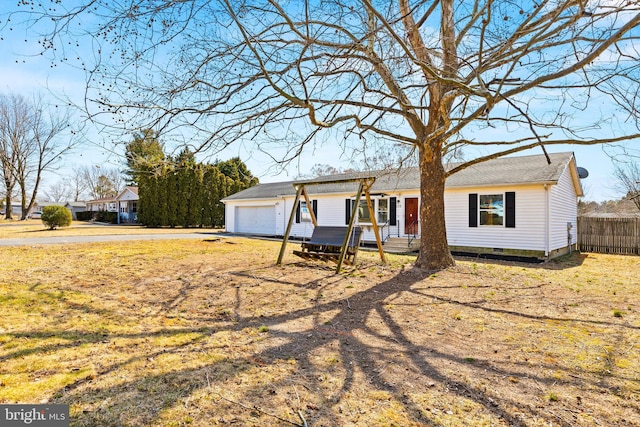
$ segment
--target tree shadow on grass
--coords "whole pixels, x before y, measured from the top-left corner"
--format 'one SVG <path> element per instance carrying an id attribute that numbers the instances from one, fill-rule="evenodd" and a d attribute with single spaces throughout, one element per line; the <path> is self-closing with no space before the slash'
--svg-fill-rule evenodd
<path id="1" fill-rule="evenodd" d="M 524 371 L 530 366 L 522 361 L 492 360 L 469 356 L 483 353 L 474 347 L 482 336 L 468 337 L 456 331 L 457 325 L 414 324 L 397 310 L 438 310 L 429 304 L 445 304 L 502 316 L 522 317 L 532 321 L 548 321 L 550 317 L 497 309 L 480 298 L 466 301 L 443 297 L 442 293 L 462 286 L 458 284 L 430 286 L 429 275 L 413 269 L 376 284 L 361 283 L 362 288 L 340 297 L 340 288 L 359 285 L 351 277 L 334 274 L 332 269 L 316 268 L 311 278 L 297 281 L 296 265 L 230 272 L 235 281 L 224 284 L 233 298 L 228 305 L 234 316 L 227 320 L 206 311 L 183 315 L 183 326 L 136 333 L 107 333 L 106 340 L 119 344 L 119 357 L 102 361 L 93 374 L 73 382 L 54 392 L 54 401 L 74 405 L 73 425 L 142 425 L 192 423 L 207 425 L 252 422 L 266 425 L 342 425 L 346 423 L 376 425 L 401 424 L 439 426 L 456 417 L 524 427 L 527 419 L 545 420 L 561 426 L 575 425 L 575 420 L 550 411 L 539 400 L 545 388 L 556 383 L 607 391 L 606 386 L 568 373 L 561 378 Z M 183 281 L 176 294 L 157 304 L 164 311 L 180 309 L 195 285 L 192 281 Z M 247 308 L 256 301 L 280 303 L 288 297 L 302 306 L 283 309 L 273 308 L 274 314 L 248 313 Z M 66 347 L 98 344 L 99 337 L 87 334 L 85 339 L 77 339 L 64 331 L 48 333 L 67 340 Z M 127 347 L 162 338 L 179 338 L 187 334 L 190 339 L 149 344 L 148 350 L 127 352 Z M 492 378 L 514 378 L 510 394 L 496 391 L 491 384 Z M 283 295 L 259 292 L 268 283 L 283 287 Z M 70 303 L 68 311 L 103 310 Z M 50 353 L 57 348 L 45 346 L 32 352 Z M 556 321 L 568 323 L 588 320 L 552 318 Z M 204 283 L 219 273 L 202 274 Z M 15 353 L 4 355 L 5 359 L 24 356 Z M 443 316 L 433 314 L 433 320 L 442 322 Z M 302 304 L 300 294 L 311 303 Z"/>
<path id="2" fill-rule="evenodd" d="M 577 251 L 572 252 L 550 260 L 543 260 L 535 258 L 524 258 L 504 256 L 497 254 L 480 254 L 476 255 L 465 253 L 458 253 L 455 258 L 461 260 L 483 264 L 489 264 L 520 266 L 533 269 L 554 270 L 560 270 L 570 268 L 578 267 L 584 263 L 590 254 Z"/>

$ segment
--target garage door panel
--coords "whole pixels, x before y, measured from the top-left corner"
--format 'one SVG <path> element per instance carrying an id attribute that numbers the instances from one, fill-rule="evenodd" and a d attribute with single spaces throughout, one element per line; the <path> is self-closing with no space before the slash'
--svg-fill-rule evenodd
<path id="1" fill-rule="evenodd" d="M 273 235 L 276 234 L 276 221 L 275 206 L 254 206 L 250 207 L 236 207 L 236 232 L 240 233 Z"/>

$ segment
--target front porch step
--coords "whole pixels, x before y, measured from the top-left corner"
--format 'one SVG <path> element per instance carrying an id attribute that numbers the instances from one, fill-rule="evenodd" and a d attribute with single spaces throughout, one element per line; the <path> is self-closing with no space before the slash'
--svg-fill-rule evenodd
<path id="1" fill-rule="evenodd" d="M 385 252 L 396 253 L 403 253 L 417 251 L 419 248 L 419 236 L 411 242 L 411 245 L 409 245 L 407 237 L 390 237 L 383 243 L 383 248 Z"/>

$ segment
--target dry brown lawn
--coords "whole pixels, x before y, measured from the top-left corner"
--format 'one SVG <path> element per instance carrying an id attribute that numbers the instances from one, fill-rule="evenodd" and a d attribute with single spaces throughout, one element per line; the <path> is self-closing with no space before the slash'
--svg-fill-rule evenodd
<path id="1" fill-rule="evenodd" d="M 289 245 L 283 266 L 275 266 L 280 242 L 224 237 L 203 240 L 111 243 L 0 248 L 0 403 L 69 403 L 75 426 L 292 426 L 640 426 L 640 258 L 578 253 L 556 262 L 533 264 L 457 259 L 457 267 L 433 274 L 411 268 L 412 257 L 389 256 L 389 266 L 381 265 L 376 253 L 360 252 L 358 267 L 336 275 L 333 265 L 302 261 L 290 254 L 295 245 Z"/>

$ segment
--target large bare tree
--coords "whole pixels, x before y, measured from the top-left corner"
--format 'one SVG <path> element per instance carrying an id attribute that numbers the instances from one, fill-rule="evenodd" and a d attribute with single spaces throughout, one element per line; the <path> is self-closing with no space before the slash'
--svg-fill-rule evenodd
<path id="1" fill-rule="evenodd" d="M 72 200 L 76 202 L 81 200 L 85 200 L 86 194 L 90 188 L 90 184 L 85 178 L 84 174 L 85 168 L 76 165 L 71 168 L 71 173 L 68 175 L 67 180 L 70 191 L 69 194 Z"/>
<path id="2" fill-rule="evenodd" d="M 74 172 L 79 180 L 83 181 L 87 191 L 92 199 L 99 199 L 117 196 L 125 187 L 125 181 L 121 172 L 116 168 L 98 166 L 86 166 L 77 168 Z"/>
<path id="3" fill-rule="evenodd" d="M 542 0 L 534 1 L 476 0 L 335 0 L 284 2 L 277 0 L 233 1 L 229 0 L 131 1 L 83 0 L 69 6 L 66 1 L 54 6 L 25 1 L 28 22 L 42 31 L 41 44 L 63 63 L 77 57 L 88 72 L 89 112 L 95 120 L 107 113 L 106 123 L 131 122 L 128 129 L 147 127 L 167 133 L 182 125 L 203 135 L 199 148 L 219 148 L 238 141 L 250 142 L 280 162 L 290 161 L 304 150 L 316 148 L 329 140 L 339 141 L 346 156 L 356 148 L 402 144 L 416 152 L 422 177 L 420 217 L 423 231 L 417 266 L 437 270 L 454 264 L 447 245 L 444 212 L 444 186 L 446 177 L 472 164 L 523 150 L 557 144 L 593 144 L 638 138 L 639 53 L 637 47 L 640 4 L 632 0 Z M 88 37 L 93 43 L 96 62 L 81 62 L 92 56 L 73 53 L 72 46 L 85 46 Z M 453 168 L 447 167 L 446 159 L 454 154 L 467 160 Z M 610 126 L 613 116 L 629 126 Z"/>
<path id="4" fill-rule="evenodd" d="M 30 134 L 31 138 L 24 147 L 30 152 L 24 168 L 17 176 L 18 183 L 21 191 L 22 219 L 25 219 L 35 204 L 44 172 L 53 170 L 61 164 L 63 157 L 71 151 L 78 142 L 77 134 L 71 128 L 71 116 L 68 110 L 54 107 L 46 107 L 42 102 L 34 102 L 33 107 Z"/>
<path id="5" fill-rule="evenodd" d="M 16 172 L 19 156 L 20 158 L 20 144 L 23 139 L 24 128 L 21 124 L 28 122 L 29 118 L 29 107 L 23 98 L 15 96 L 0 95 L 0 161 L 2 177 L 2 181 L 5 192 L 5 219 L 13 219 L 12 204 L 16 181 Z"/>
<path id="6" fill-rule="evenodd" d="M 29 101 L 21 95 L 0 95 L 0 159 L 2 160 L 4 181 L 6 190 L 17 185 L 20 197 L 22 210 L 21 219 L 25 219 L 35 204 L 43 175 L 46 171 L 50 171 L 59 165 L 64 155 L 71 150 L 77 142 L 77 138 L 70 126 L 70 115 L 68 110 L 62 108 L 48 107 L 38 100 Z M 7 210 L 7 219 L 11 210 Z"/>
<path id="7" fill-rule="evenodd" d="M 43 191 L 44 195 L 43 200 L 48 202 L 59 203 L 63 203 L 67 202 L 71 200 L 70 196 L 72 191 L 68 182 L 64 179 L 59 179 L 48 186 Z"/>

